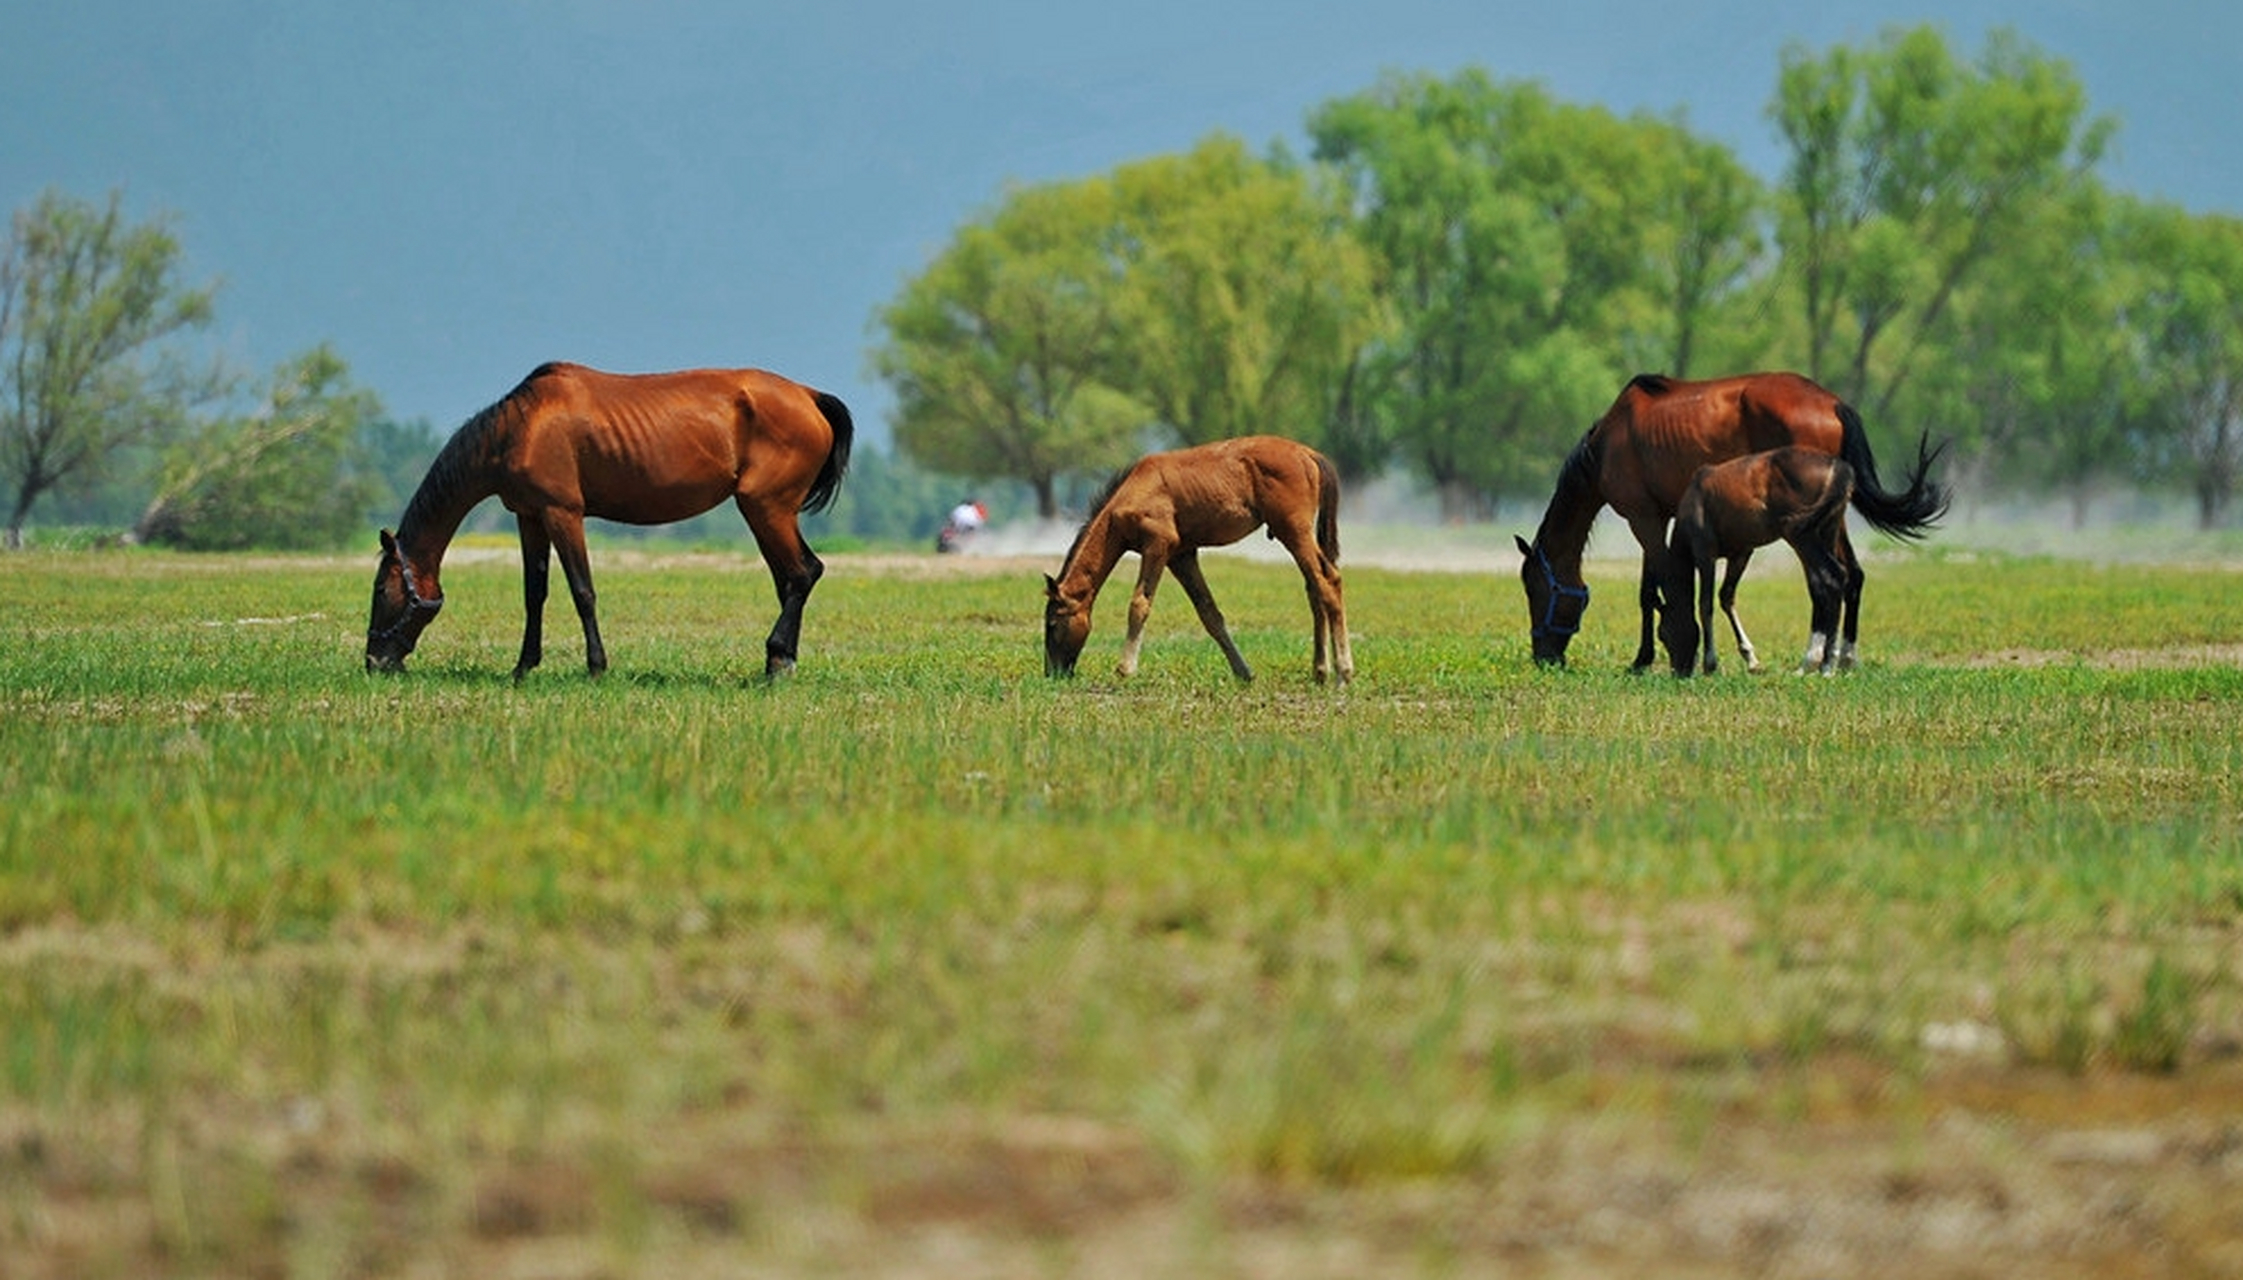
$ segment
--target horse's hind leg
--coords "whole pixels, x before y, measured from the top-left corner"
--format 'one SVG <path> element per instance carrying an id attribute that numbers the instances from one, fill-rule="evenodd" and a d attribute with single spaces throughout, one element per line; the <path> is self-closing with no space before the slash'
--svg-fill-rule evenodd
<path id="1" fill-rule="evenodd" d="M 1865 573 L 1846 533 L 1841 527 L 1838 540 L 1840 559 L 1847 572 L 1843 607 L 1842 642 L 1838 657 L 1838 669 L 1842 671 L 1852 670 L 1858 665 L 1857 646 L 1860 604 L 1865 580 Z"/>
<path id="2" fill-rule="evenodd" d="M 1712 619 L 1715 592 L 1714 581 L 1714 558 L 1704 547 L 1696 547 L 1694 551 L 1692 578 L 1696 588 L 1700 641 L 1702 652 L 1700 666 L 1702 673 L 1710 676 L 1718 672 L 1718 654 Z"/>
<path id="3" fill-rule="evenodd" d="M 596 677 L 604 673 L 608 665 L 596 618 L 596 598 L 585 540 L 582 513 L 549 507 L 543 514 L 543 533 L 558 554 L 584 632 L 589 674 Z"/>
<path id="4" fill-rule="evenodd" d="M 1338 684 L 1345 685 L 1355 673 L 1345 618 L 1343 587 L 1339 568 L 1306 532 L 1282 532 L 1274 528 L 1271 535 L 1289 550 L 1302 574 L 1312 615 L 1314 647 L 1312 668 L 1315 681 L 1322 683 L 1335 676 Z"/>
<path id="5" fill-rule="evenodd" d="M 1171 561 L 1170 567 L 1192 603 L 1204 627 L 1222 650 L 1235 676 L 1242 681 L 1252 681 L 1252 673 L 1229 634 L 1226 623 L 1206 582 L 1199 563 L 1196 549 L 1187 548 L 1179 551 Z M 1133 613 L 1132 635 L 1136 630 Z"/>
<path id="6" fill-rule="evenodd" d="M 520 653 L 513 675 L 517 682 L 540 664 L 542 653 L 542 617 L 548 594 L 551 543 L 540 520 L 523 513 L 516 518 L 522 557 L 525 612 L 525 624 Z"/>
<path id="7" fill-rule="evenodd" d="M 1747 671 L 1752 674 L 1760 674 L 1763 669 L 1735 607 L 1735 600 L 1740 582 L 1752 557 L 1752 551 L 1748 549 L 1729 556 L 1719 592 L 1719 604 L 1732 629 L 1737 646 Z M 1706 641 L 1708 656 L 1707 670 L 1711 673 L 1713 645 L 1709 629 Z"/>
<path id="8" fill-rule="evenodd" d="M 1150 612 L 1153 599 L 1169 553 L 1167 549 L 1146 548 L 1140 552 L 1141 563 L 1140 574 L 1129 604 L 1127 629 L 1123 651 L 1116 673 L 1123 678 L 1133 676 L 1137 670 L 1144 628 Z M 1219 643 L 1229 646 L 1226 633 L 1218 637 Z M 1239 661 L 1234 657 L 1234 671 Z"/>
<path id="9" fill-rule="evenodd" d="M 1307 586 L 1319 636 L 1317 678 L 1323 680 L 1323 639 L 1328 634 L 1332 651 L 1332 660 L 1336 683 L 1343 686 L 1352 680 L 1354 670 L 1349 635 L 1345 618 L 1343 584 L 1338 566 L 1318 552 L 1315 560 L 1316 569 Z"/>
<path id="10" fill-rule="evenodd" d="M 1804 542 L 1794 544 L 1805 572 L 1811 604 L 1811 635 L 1808 649 L 1802 660 L 1800 671 L 1831 675 L 1835 673 L 1839 657 L 1839 628 L 1841 611 L 1850 578 L 1849 572 L 1826 547 Z"/>
<path id="11" fill-rule="evenodd" d="M 736 502 L 771 573 L 779 604 L 779 614 L 766 641 L 766 679 L 775 679 L 789 674 L 796 665 L 802 620 L 807 600 L 823 572 L 823 564 L 803 539 L 794 512 L 740 496 Z"/>

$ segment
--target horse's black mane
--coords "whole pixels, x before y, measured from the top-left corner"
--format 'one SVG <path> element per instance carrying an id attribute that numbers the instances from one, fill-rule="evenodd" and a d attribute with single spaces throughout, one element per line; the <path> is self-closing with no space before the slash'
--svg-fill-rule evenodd
<path id="1" fill-rule="evenodd" d="M 1574 492 L 1593 492 L 1600 480 L 1602 437 L 1597 427 L 1592 426 L 1578 441 L 1561 465 L 1555 489 L 1557 493 Z"/>
<path id="2" fill-rule="evenodd" d="M 1675 379 L 1668 375 L 1653 373 L 1639 373 L 1630 380 L 1628 387 L 1639 389 L 1651 395 L 1663 395 L 1675 385 Z"/>
<path id="3" fill-rule="evenodd" d="M 1599 486 L 1603 443 L 1600 423 L 1590 427 L 1577 442 L 1560 466 L 1552 497 L 1536 535 L 1536 543 L 1541 544 L 1547 531 L 1551 513 L 1579 502 L 1595 502 Z"/>
<path id="4" fill-rule="evenodd" d="M 400 531 L 414 529 L 456 505 L 458 493 L 475 482 L 474 476 L 484 468 L 494 443 L 512 430 L 519 422 L 533 382 L 558 366 L 550 364 L 540 366 L 501 399 L 470 417 L 446 442 L 411 497 L 399 521 Z"/>
<path id="5" fill-rule="evenodd" d="M 1088 513 L 1076 533 L 1062 561 L 1059 575 L 1063 578 L 1076 556 L 1091 525 L 1105 508 L 1133 469 L 1135 464 L 1124 467 L 1112 474 L 1089 505 Z"/>

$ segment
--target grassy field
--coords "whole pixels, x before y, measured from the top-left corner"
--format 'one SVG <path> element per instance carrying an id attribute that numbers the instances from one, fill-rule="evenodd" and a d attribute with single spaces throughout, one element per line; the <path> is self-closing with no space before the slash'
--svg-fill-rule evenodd
<path id="1" fill-rule="evenodd" d="M 1040 677 L 1040 561 L 837 555 L 810 606 L 796 678 L 759 681 L 771 587 L 752 558 L 595 551 L 612 672 L 592 683 L 564 600 L 549 616 L 546 669 L 513 685 L 520 584 L 510 555 L 454 556 L 444 610 L 403 679 L 360 674 L 370 560 L 31 552 L 0 562 L 0 1277 L 976 1275 L 2243 1275 L 2243 575 L 2235 562 L 2166 565 L 1933 553 L 1872 561 L 1859 673 L 1635 679 L 1629 566 L 1605 562 L 1571 671 L 1532 668 L 1516 580 L 1494 574 L 1348 570 L 1358 681 L 1339 695 L 1308 680 L 1307 608 L 1290 567 L 1216 559 L 1208 573 L 1259 680 L 1236 686 L 1175 587 L 1165 590 L 1136 680 L 1113 679 L 1126 577 L 1110 587 L 1078 681 Z M 1806 615 L 1795 568 L 1771 555 L 1741 601 L 1772 665 L 1797 651 Z"/>

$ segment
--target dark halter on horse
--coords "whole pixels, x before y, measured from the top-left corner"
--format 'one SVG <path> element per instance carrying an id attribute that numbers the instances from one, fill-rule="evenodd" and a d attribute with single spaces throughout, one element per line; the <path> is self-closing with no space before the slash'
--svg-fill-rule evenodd
<path id="1" fill-rule="evenodd" d="M 408 607 L 391 625 L 369 636 L 369 644 L 395 640 L 416 617 L 424 615 L 431 619 L 443 607 L 444 599 L 441 593 L 433 598 L 425 597 L 419 592 L 415 575 L 408 559 L 400 553 L 397 558 Z"/>
<path id="2" fill-rule="evenodd" d="M 1532 630 L 1533 637 L 1570 637 L 1578 632 L 1590 598 L 1588 585 L 1572 586 L 1560 581 L 1539 539 L 1533 545 L 1533 551 L 1551 592 L 1544 615 Z M 1578 599 L 1580 603 L 1570 622 L 1561 621 L 1559 615 L 1561 601 Z"/>

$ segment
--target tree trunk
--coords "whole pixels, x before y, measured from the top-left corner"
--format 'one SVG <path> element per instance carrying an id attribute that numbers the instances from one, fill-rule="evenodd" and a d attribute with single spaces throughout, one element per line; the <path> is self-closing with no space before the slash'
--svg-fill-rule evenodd
<path id="1" fill-rule="evenodd" d="M 26 475 L 20 485 L 13 509 L 7 523 L 4 534 L 0 536 L 0 544 L 10 551 L 23 549 L 23 527 L 27 520 L 29 510 L 41 491 L 35 476 Z"/>

